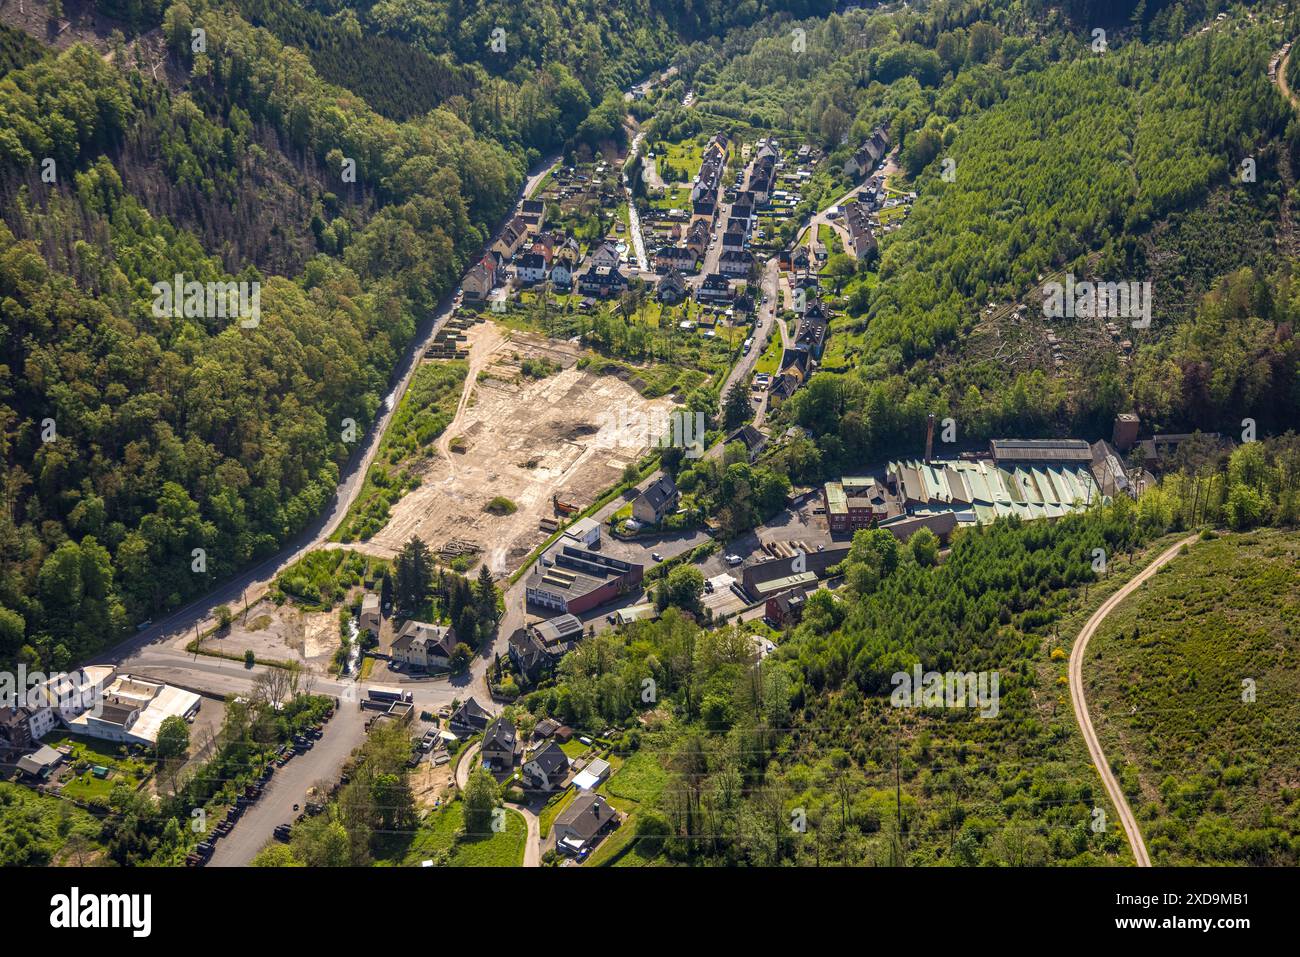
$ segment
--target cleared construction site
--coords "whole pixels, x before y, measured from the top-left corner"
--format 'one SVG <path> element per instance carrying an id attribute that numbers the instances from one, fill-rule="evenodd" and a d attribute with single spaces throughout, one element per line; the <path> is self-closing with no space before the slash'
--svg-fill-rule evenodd
<path id="1" fill-rule="evenodd" d="M 468 568 L 483 560 L 494 574 L 509 574 L 544 540 L 562 511 L 585 508 L 603 491 L 617 483 L 625 466 L 645 452 L 602 433 L 612 427 L 611 410 L 643 415 L 667 412 L 674 404 L 670 398 L 647 399 L 615 375 L 598 376 L 578 368 L 580 346 L 504 328 L 490 321 L 456 329 L 448 346 L 470 362 L 464 392 L 454 420 L 439 441 L 435 459 L 421 476 L 421 485 L 394 505 L 388 524 L 370 540 L 352 547 L 390 558 L 414 534 L 447 562 L 459 557 Z M 542 377 L 524 372 L 524 365 L 547 371 Z"/>

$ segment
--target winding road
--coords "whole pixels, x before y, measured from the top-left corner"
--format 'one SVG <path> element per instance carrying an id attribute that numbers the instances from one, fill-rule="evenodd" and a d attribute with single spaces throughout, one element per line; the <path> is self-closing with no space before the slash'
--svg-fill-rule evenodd
<path id="1" fill-rule="evenodd" d="M 1198 536 L 1193 535 L 1169 547 L 1137 575 L 1111 596 L 1093 613 L 1075 641 L 1069 660 L 1069 684 L 1075 716 L 1088 748 L 1092 761 L 1119 816 L 1138 867 L 1151 867 L 1151 862 L 1136 819 L 1106 759 L 1088 712 L 1084 691 L 1082 667 L 1088 643 L 1104 620 L 1118 605 L 1178 554 L 1180 549 L 1196 542 Z"/>

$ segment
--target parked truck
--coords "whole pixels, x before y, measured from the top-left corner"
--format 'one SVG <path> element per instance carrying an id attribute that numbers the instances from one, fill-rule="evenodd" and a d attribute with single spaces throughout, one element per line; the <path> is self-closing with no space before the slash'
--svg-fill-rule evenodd
<path id="1" fill-rule="evenodd" d="M 368 694 L 370 700 L 374 702 L 404 702 L 409 703 L 413 700 L 411 692 L 395 688 L 383 687 L 372 687 Z"/>

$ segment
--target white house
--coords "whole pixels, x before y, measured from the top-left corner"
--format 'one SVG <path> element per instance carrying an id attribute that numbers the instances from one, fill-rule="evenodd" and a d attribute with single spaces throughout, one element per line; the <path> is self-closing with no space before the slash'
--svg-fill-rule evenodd
<path id="1" fill-rule="evenodd" d="M 457 641 L 453 628 L 411 620 L 407 620 L 392 643 L 390 654 L 393 659 L 419 668 L 447 668 Z"/>
<path id="2" fill-rule="evenodd" d="M 567 756 L 559 745 L 553 741 L 549 741 L 543 748 L 536 750 L 524 764 L 522 770 L 523 778 L 530 788 L 537 790 L 551 791 L 561 786 L 568 772 L 569 764 Z"/>

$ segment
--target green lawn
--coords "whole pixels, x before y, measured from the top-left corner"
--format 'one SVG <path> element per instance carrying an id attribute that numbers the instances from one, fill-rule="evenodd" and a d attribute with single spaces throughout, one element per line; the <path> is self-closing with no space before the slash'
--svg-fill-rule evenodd
<path id="1" fill-rule="evenodd" d="M 611 762 L 618 765 L 610 777 L 598 790 L 613 806 L 626 815 L 621 827 L 605 838 L 587 862 L 587 866 L 605 866 L 613 863 L 619 866 L 638 866 L 650 863 L 651 858 L 641 855 L 635 847 L 629 848 L 634 839 L 638 812 L 643 808 L 657 805 L 668 782 L 668 775 L 653 753 L 646 751 L 636 751 L 620 763 L 615 759 Z"/>
<path id="2" fill-rule="evenodd" d="M 74 768 L 84 763 L 84 767 L 62 787 L 62 794 L 81 800 L 88 800 L 98 797 L 106 798 L 120 782 L 134 789 L 151 774 L 151 764 L 142 758 L 124 756 L 119 750 L 120 746 L 106 741 L 72 735 L 66 735 L 48 744 L 56 749 L 70 744 L 72 752 L 69 764 Z M 111 773 L 105 778 L 97 778 L 90 770 L 95 766 L 107 767 Z"/>
<path id="3" fill-rule="evenodd" d="M 550 800 L 539 815 L 539 827 L 540 833 L 543 838 L 548 836 L 551 826 L 558 815 L 576 797 L 577 789 L 570 786 L 566 791 Z"/>
<path id="4" fill-rule="evenodd" d="M 755 367 L 755 374 L 767 373 L 774 376 L 779 369 L 783 348 L 782 338 L 779 330 L 774 329 L 766 348 L 758 360 Z"/>
<path id="5" fill-rule="evenodd" d="M 683 142 L 667 144 L 665 159 L 667 164 L 677 173 L 684 172 L 685 176 L 679 180 L 673 173 L 664 176 L 665 181 L 670 183 L 675 181 L 690 182 L 698 173 L 702 163 L 703 151 L 703 145 L 694 138 Z M 656 155 L 656 161 L 660 158 Z"/>
<path id="6" fill-rule="evenodd" d="M 457 842 L 456 833 L 464 824 L 464 802 L 456 801 L 434 812 L 425 820 L 403 856 L 402 865 L 417 866 L 424 860 L 431 859 L 441 851 L 448 851 L 450 855 L 449 867 L 516 867 L 522 865 L 527 837 L 526 823 L 522 815 L 511 809 L 506 809 L 506 826 L 504 831 L 488 835 L 466 836 Z"/>
<path id="7" fill-rule="evenodd" d="M 561 748 L 571 761 L 580 758 L 589 751 L 589 746 L 580 742 L 577 737 L 573 737 L 568 741 L 561 744 Z"/>
<path id="8" fill-rule="evenodd" d="M 637 751 L 630 755 L 602 786 L 600 790 L 612 797 L 625 798 L 640 804 L 657 805 L 668 781 L 668 775 L 654 755 L 647 751 Z"/>

